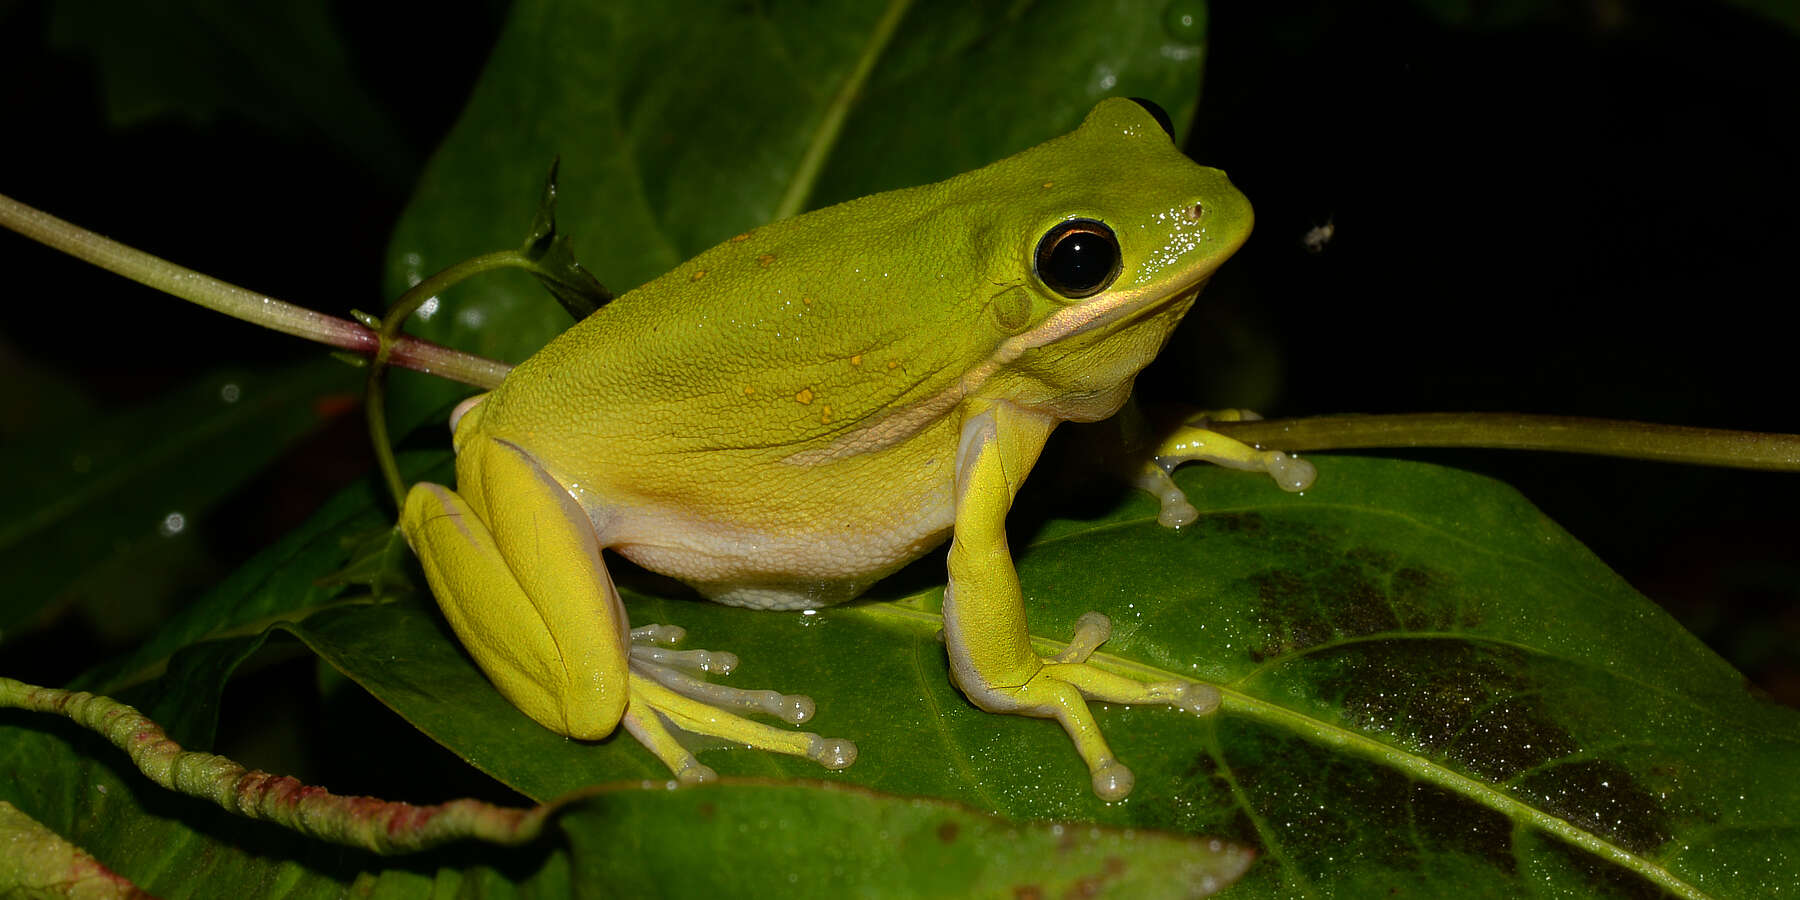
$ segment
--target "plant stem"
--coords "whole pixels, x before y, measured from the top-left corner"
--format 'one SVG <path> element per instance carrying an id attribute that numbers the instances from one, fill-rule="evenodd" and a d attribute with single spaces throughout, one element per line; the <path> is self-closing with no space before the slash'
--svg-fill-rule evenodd
<path id="1" fill-rule="evenodd" d="M 0 194 L 0 225 L 126 278 L 205 307 L 275 330 L 371 357 L 378 350 L 378 337 L 362 325 L 268 297 L 180 266 L 106 238 Z M 389 358 L 393 364 L 486 389 L 496 388 L 511 366 L 411 337 L 402 337 L 393 346 Z"/>
<path id="2" fill-rule="evenodd" d="M 411 852 L 466 838 L 512 845 L 533 841 L 559 804 L 526 808 L 501 807 L 466 798 L 427 807 L 373 798 L 337 795 L 287 777 L 252 771 L 223 756 L 181 749 L 158 725 L 132 707 L 104 696 L 31 685 L 0 677 L 0 706 L 59 715 L 103 736 L 128 754 L 141 772 L 161 787 L 206 800 L 248 818 L 270 821 L 309 836 L 383 853 Z"/>
<path id="3" fill-rule="evenodd" d="M 1761 470 L 1800 471 L 1800 436 L 1677 426 L 1594 418 L 1504 413 L 1423 413 L 1391 415 L 1346 415 L 1209 423 L 1206 427 L 1247 443 L 1290 451 L 1363 448 L 1452 447 L 1538 450 Z"/>
<path id="4" fill-rule="evenodd" d="M 406 321 L 426 302 L 462 280 L 493 270 L 507 268 L 535 269 L 535 262 L 518 249 L 486 254 L 459 262 L 421 281 L 397 298 L 384 318 L 378 319 L 360 314 L 364 325 L 375 333 L 378 343 L 372 357 L 365 392 L 365 411 L 378 465 L 398 509 L 404 509 L 406 489 L 395 460 L 387 427 L 385 409 L 385 378 L 387 365 L 396 361 L 395 354 L 405 337 L 399 333 Z"/>

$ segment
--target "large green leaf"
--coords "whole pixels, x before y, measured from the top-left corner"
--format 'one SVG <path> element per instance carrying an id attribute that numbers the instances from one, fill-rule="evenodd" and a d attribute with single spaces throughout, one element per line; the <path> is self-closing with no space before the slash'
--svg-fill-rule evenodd
<path id="1" fill-rule="evenodd" d="M 70 835 L 111 871 L 165 898 L 236 896 L 339 897 L 351 893 L 372 898 L 590 896 L 677 896 L 860 892 L 907 896 L 1114 895 L 1140 897 L 1200 897 L 1237 877 L 1253 855 L 1248 850 L 1211 839 L 1049 823 L 1015 824 L 946 804 L 816 784 L 736 782 L 672 793 L 659 784 L 621 785 L 599 792 L 558 817 L 562 837 L 519 848 L 462 846 L 420 855 L 400 863 L 294 839 L 274 826 L 246 823 L 196 801 L 148 788 L 135 772 L 123 771 L 103 740 L 59 723 L 18 728 L 17 713 L 0 711 L 0 773 L 6 774 L 0 819 L 10 856 L 0 860 L 0 880 L 13 896 L 125 896 L 117 883 L 67 861 L 72 849 L 55 838 Z M 8 807 L 8 802 L 35 812 L 35 823 Z"/>
<path id="2" fill-rule="evenodd" d="M 1179 533 L 1156 526 L 1154 503 L 1136 495 L 1099 515 L 1022 523 L 1018 557 L 1037 635 L 1065 639 L 1076 614 L 1098 608 L 1116 622 L 1104 659 L 1123 672 L 1216 680 L 1227 692 L 1223 711 L 1205 718 L 1145 707 L 1102 710 L 1101 723 L 1140 781 L 1127 803 L 1100 804 L 1060 730 L 1050 723 L 979 713 L 948 685 L 933 588 L 810 615 L 722 608 L 684 598 L 630 591 L 632 619 L 686 625 L 693 644 L 737 651 L 745 660 L 730 682 L 810 692 L 819 703 L 814 729 L 859 741 L 862 757 L 841 774 L 765 754 L 713 748 L 702 755 L 725 775 L 801 777 L 868 786 L 893 795 L 946 798 L 1017 819 L 1067 819 L 1235 839 L 1263 854 L 1233 897 L 1383 892 L 1636 895 L 1651 883 L 1702 896 L 1765 896 L 1767 886 L 1800 883 L 1794 844 L 1800 789 L 1786 776 L 1800 760 L 1800 715 L 1746 692 L 1740 677 L 1504 485 L 1450 469 L 1355 458 L 1321 458 L 1321 484 L 1301 497 L 1281 494 L 1259 477 L 1195 468 L 1179 476 L 1204 515 Z M 593 783 L 668 777 L 649 754 L 621 735 L 595 745 L 565 741 L 531 723 L 494 693 L 423 601 L 328 606 L 296 575 L 331 572 L 348 550 L 286 565 L 290 587 L 242 595 L 259 616 L 286 607 L 304 620 L 281 626 L 472 765 L 541 800 Z M 239 637 L 190 644 L 163 676 L 172 694 L 204 704 L 247 650 Z M 99 745 L 41 772 L 38 789 L 7 800 L 40 817 L 116 761 Z M 633 800 L 637 841 L 685 846 L 742 821 L 662 814 L 654 797 Z M 570 821 L 584 865 L 630 870 L 643 845 L 607 843 Z M 103 851 L 117 838 L 107 818 L 49 824 L 129 876 L 131 868 Z M 852 872 L 885 857 L 873 846 L 831 845 Z M 803 792 L 782 815 L 799 818 L 819 800 Z M 360 501 L 345 497 L 327 517 L 335 524 Z M 270 557 L 300 561 L 310 555 L 285 546 Z"/>
<path id="3" fill-rule="evenodd" d="M 1731 895 L 1800 879 L 1794 842 L 1800 786 L 1785 776 L 1800 762 L 1800 715 L 1752 695 L 1737 674 L 1505 486 L 1452 470 L 1375 460 L 1326 460 L 1318 489 L 1293 498 L 1238 473 L 1195 471 L 1182 479 L 1206 515 L 1179 534 L 1160 529 L 1148 498 L 1136 498 L 1101 518 L 1047 522 L 1019 555 L 1036 634 L 1065 639 L 1079 613 L 1096 608 L 1115 618 L 1115 637 L 1104 649 L 1121 671 L 1212 680 L 1228 688 L 1224 712 L 1201 720 L 1163 710 L 1116 709 L 1101 716 L 1119 754 L 1139 771 L 1138 790 L 1126 804 L 1105 805 L 1087 792 L 1085 772 L 1054 724 L 980 714 L 949 687 L 935 610 L 940 590 L 810 615 L 761 613 L 634 596 L 632 620 L 683 623 L 695 644 L 739 651 L 746 661 L 732 681 L 810 692 L 820 704 L 814 728 L 860 741 L 862 758 L 839 778 L 891 792 L 954 798 L 1016 818 L 1063 818 L 1230 836 L 1268 854 L 1241 891 L 1279 896 L 1310 885 L 1330 894 L 1392 886 L 1440 896 L 1460 891 L 1638 890 L 1641 877 Z M 313 618 L 300 633 L 321 654 L 458 753 L 525 793 L 545 799 L 594 781 L 663 775 L 649 755 L 622 737 L 591 748 L 539 730 L 490 692 L 427 611 L 380 606 Z M 754 753 L 718 752 L 708 758 L 723 773 L 819 777 L 811 765 Z"/>
<path id="4" fill-rule="evenodd" d="M 0 508 L 0 640 L 26 633 L 23 627 L 55 604 L 85 604 L 91 617 L 115 633 L 147 632 L 167 610 L 166 595 L 207 574 L 199 541 L 205 514 L 275 459 L 290 443 L 348 407 L 343 402 L 324 402 L 331 396 L 347 397 L 359 380 L 353 370 L 335 361 L 317 360 L 277 371 L 219 373 L 206 376 L 141 407 L 115 414 L 97 415 L 0 448 L 0 466 L 32 476 L 8 479 Z"/>
<path id="5" fill-rule="evenodd" d="M 90 58 L 99 76 L 108 114 L 116 126 L 129 126 L 176 115 L 202 121 L 236 117 L 325 146 L 388 177 L 404 177 L 415 165 L 414 153 L 381 106 L 357 77 L 330 7 L 311 0 L 278 0 L 259 4 L 258 15 L 245 15 L 232 0 L 180 0 L 151 4 L 114 0 L 52 3 L 51 32 L 55 44 Z"/>

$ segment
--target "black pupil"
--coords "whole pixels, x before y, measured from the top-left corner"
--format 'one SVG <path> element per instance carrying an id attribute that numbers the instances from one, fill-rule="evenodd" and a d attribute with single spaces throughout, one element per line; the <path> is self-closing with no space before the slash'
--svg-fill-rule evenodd
<path id="1" fill-rule="evenodd" d="M 1118 247 L 1112 234 L 1100 222 L 1067 222 L 1051 230 L 1039 244 L 1038 275 L 1050 288 L 1067 297 L 1076 298 L 1091 295 L 1108 285 L 1117 271 L 1119 258 Z"/>

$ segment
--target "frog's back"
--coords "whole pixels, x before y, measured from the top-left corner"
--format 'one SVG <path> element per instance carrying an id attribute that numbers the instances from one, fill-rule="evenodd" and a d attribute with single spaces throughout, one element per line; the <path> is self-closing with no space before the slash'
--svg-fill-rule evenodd
<path id="1" fill-rule="evenodd" d="M 760 460 L 777 461 L 867 425 L 871 418 L 924 401 L 993 350 L 994 340 L 967 340 L 979 332 L 983 307 L 968 267 L 952 264 L 965 248 L 941 246 L 942 263 L 919 253 L 917 236 L 958 239 L 940 226 L 953 216 L 934 200 L 940 184 L 855 201 L 732 238 L 601 309 L 519 366 L 491 399 L 485 426 L 496 433 L 522 431 L 566 448 L 603 442 L 614 466 L 631 459 L 679 458 L 692 463 L 697 456 L 744 451 Z M 869 216 L 859 207 L 879 203 L 885 215 Z M 956 339 L 920 340 L 923 335 L 947 335 Z"/>

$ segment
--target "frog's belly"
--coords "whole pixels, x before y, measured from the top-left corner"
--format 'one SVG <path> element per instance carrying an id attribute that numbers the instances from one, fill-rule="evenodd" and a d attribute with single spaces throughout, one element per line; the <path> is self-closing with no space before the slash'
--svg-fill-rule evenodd
<path id="1" fill-rule="evenodd" d="M 750 528 L 668 511 L 589 510 L 604 545 L 645 568 L 679 579 L 717 603 L 763 609 L 809 609 L 849 601 L 880 579 L 941 544 L 951 531 L 954 513 L 948 490 L 912 505 L 898 503 L 883 510 L 862 511 L 853 517 L 822 515 L 816 527 L 774 530 Z M 911 508 L 904 516 L 894 511 Z"/>

